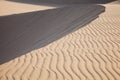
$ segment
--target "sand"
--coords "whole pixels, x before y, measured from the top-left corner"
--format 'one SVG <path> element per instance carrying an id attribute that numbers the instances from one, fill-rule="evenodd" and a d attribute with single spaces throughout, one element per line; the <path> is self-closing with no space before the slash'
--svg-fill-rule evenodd
<path id="1" fill-rule="evenodd" d="M 1 5 L 0 10 L 0 16 L 4 16 L 16 14 L 25 13 L 30 12 L 43 10 L 56 8 L 61 6 L 59 5 L 55 6 L 57 5 L 51 5 L 43 4 L 39 5 L 29 4 L 17 2 L 6 1 L 2 0 L 4 1 L 0 1 L 0 7 Z"/>
<path id="2" fill-rule="evenodd" d="M 109 4 L 120 4 L 120 0 L 115 0 L 117 1 L 110 2 Z"/>
<path id="3" fill-rule="evenodd" d="M 11 1 L 20 2 L 24 3 L 28 2 L 26 3 L 32 3 L 30 2 L 38 4 L 39 2 L 44 3 L 52 3 L 65 4 L 86 4 L 93 3 L 97 3 L 101 4 L 99 3 L 103 4 L 108 3 L 116 0 L 8 0 Z"/>
<path id="4" fill-rule="evenodd" d="M 70 6 L 62 8 L 53 9 L 42 11 L 33 12 L 29 13 L 19 14 L 1 17 L 0 20 L 0 27 L 1 25 L 0 36 L 1 40 L 0 41 L 0 52 L 1 54 L 0 59 L 0 63 L 4 61 L 2 60 L 8 59 L 7 61 L 26 53 L 39 48 L 43 47 L 51 42 L 56 40 L 64 36 L 69 33 L 82 27 L 90 22 L 97 17 L 98 17 L 98 15 L 104 11 L 104 7 L 103 6 L 95 5 L 76 5 L 78 6 L 73 5 L 75 6 Z M 9 52 L 10 56 L 8 57 L 6 57 L 8 54 Z"/>
<path id="5" fill-rule="evenodd" d="M 107 5 L 103 5 L 106 7 L 106 11 L 102 14 L 98 18 L 87 25 L 70 34 L 69 34 L 58 40 L 53 42 L 46 46 L 36 50 L 30 52 L 17 58 L 5 63 L 1 65 L 0 66 L 0 80 L 119 80 L 120 78 L 120 32 L 120 27 L 119 29 L 120 21 L 120 6 L 115 4 L 113 5 L 109 4 L 105 4 Z"/>

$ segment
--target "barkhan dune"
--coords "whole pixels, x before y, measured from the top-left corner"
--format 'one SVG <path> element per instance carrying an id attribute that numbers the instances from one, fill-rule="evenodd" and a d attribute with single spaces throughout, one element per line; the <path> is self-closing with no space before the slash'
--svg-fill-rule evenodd
<path id="1" fill-rule="evenodd" d="M 99 15 L 100 16 L 87 25 L 57 40 L 51 43 L 50 44 L 40 48 L 32 51 L 21 56 L 4 63 L 0 65 L 0 80 L 120 80 L 120 5 L 116 4 L 105 4 L 101 6 L 103 6 L 106 8 L 105 12 Z M 6 57 L 7 59 L 7 56 L 10 56 L 9 52 Z M 77 25 L 79 26 L 81 27 L 81 25 Z"/>

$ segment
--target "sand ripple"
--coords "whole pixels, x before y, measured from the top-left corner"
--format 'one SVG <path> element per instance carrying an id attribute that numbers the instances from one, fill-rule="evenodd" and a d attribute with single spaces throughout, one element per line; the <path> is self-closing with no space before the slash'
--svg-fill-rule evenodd
<path id="1" fill-rule="evenodd" d="M 120 14 L 118 14 L 114 11 L 120 11 L 120 9 L 118 9 L 112 6 L 106 6 L 107 8 L 106 12 L 100 15 L 100 17 L 95 20 L 85 27 L 74 32 L 52 43 L 45 47 L 31 52 L 27 54 L 22 56 L 2 65 L 0 65 L 0 80 L 119 80 L 120 78 Z M 112 10 L 113 12 L 110 11 Z"/>

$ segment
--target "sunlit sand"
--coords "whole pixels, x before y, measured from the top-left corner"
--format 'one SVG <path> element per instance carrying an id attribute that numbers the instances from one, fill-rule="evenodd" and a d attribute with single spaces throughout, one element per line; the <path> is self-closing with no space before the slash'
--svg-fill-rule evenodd
<path id="1" fill-rule="evenodd" d="M 27 53 L 23 55 L 4 63 L 0 65 L 0 80 L 119 80 L 120 78 L 120 5 L 116 4 L 114 4 L 114 5 L 110 3 L 111 4 L 107 4 L 101 5 L 105 7 L 105 12 L 101 13 L 98 18 L 97 18 L 90 23 L 63 37 L 45 46 Z M 34 5 L 22 3 L 10 2 L 1 1 L 0 4 L 0 16 L 3 16 L 17 14 L 35 11 L 50 9 L 56 8 L 58 7 L 52 6 Z M 8 56 L 9 57 L 10 56 L 9 52 L 6 57 Z M 22 10 L 21 7 L 25 7 Z"/>

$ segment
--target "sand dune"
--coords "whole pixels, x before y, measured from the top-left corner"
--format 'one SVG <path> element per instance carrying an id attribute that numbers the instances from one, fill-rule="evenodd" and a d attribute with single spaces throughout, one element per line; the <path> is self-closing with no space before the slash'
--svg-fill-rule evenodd
<path id="1" fill-rule="evenodd" d="M 1 5 L 0 10 L 0 16 L 4 16 L 18 14 L 30 12 L 37 11 L 45 10 L 50 9 L 56 8 L 62 6 L 60 5 L 54 5 L 42 4 L 38 5 L 23 3 L 18 2 L 6 1 L 2 0 L 4 1 L 0 1 L 0 7 Z"/>
<path id="2" fill-rule="evenodd" d="M 28 2 L 26 3 L 30 3 L 32 2 L 30 1 L 35 2 L 37 3 L 35 4 L 39 4 L 37 2 L 41 2 L 53 3 L 57 3 L 62 4 L 60 3 L 65 4 L 71 4 L 76 3 L 74 4 L 78 3 L 76 4 L 82 4 L 95 3 L 100 3 L 98 4 L 103 3 L 101 4 L 108 3 L 116 0 L 7 0 L 10 1 L 12 1 L 25 3 Z"/>
<path id="3" fill-rule="evenodd" d="M 97 17 L 100 13 L 104 11 L 104 7 L 97 5 L 79 5 L 75 6 L 70 6 L 62 8 L 53 9 L 42 11 L 33 12 L 21 14 L 18 14 L 9 16 L 5 16 L 0 18 L 0 24 L 1 28 L 0 33 L 1 38 L 0 43 L 0 63 L 4 61 L 7 61 L 20 56 L 31 51 L 42 47 L 57 39 L 58 39 L 71 32 L 82 27 L 90 22 Z M 7 57 L 6 57 L 9 53 L 11 55 Z"/>
<path id="4" fill-rule="evenodd" d="M 0 66 L 0 80 L 119 80 L 120 78 L 120 26 L 120 5 L 111 5 L 107 4 L 109 5 L 103 5 L 106 7 L 106 11 L 102 14 L 95 20 L 88 25 L 83 27 L 76 31 L 42 48 L 33 51 L 15 59 L 1 65 Z"/>

